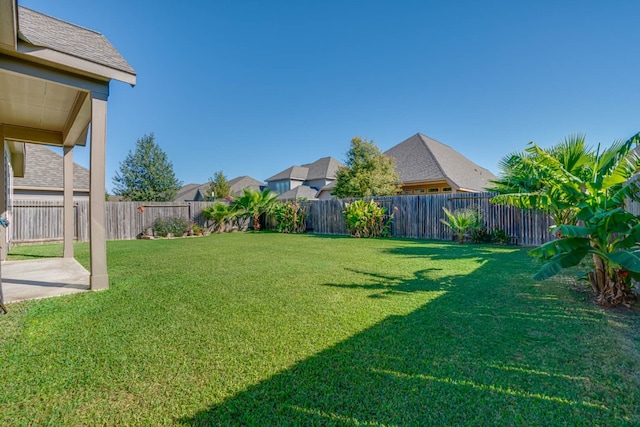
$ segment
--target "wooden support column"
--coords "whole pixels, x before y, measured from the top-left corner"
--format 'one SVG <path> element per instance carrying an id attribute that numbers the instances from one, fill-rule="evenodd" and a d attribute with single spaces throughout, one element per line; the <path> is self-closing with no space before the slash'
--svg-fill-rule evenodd
<path id="1" fill-rule="evenodd" d="M 64 236 L 64 245 L 63 254 L 64 258 L 74 258 L 74 253 L 73 243 L 74 239 L 74 221 L 73 190 L 74 186 L 73 181 L 73 146 L 64 146 L 63 169 L 63 210 L 64 226 L 63 230 Z"/>
<path id="2" fill-rule="evenodd" d="M 92 110 L 90 145 L 90 208 L 89 212 L 90 218 L 90 261 L 91 267 L 90 290 L 103 290 L 109 287 L 107 268 L 105 217 L 105 175 L 107 100 L 92 98 L 91 104 Z"/>
<path id="3" fill-rule="evenodd" d="M 8 201 L 6 196 L 7 194 L 7 187 L 11 184 L 6 181 L 7 171 L 7 152 L 6 143 L 4 139 L 4 133 L 2 127 L 0 127 L 0 155 L 1 153 L 0 162 L 0 183 L 3 183 L 0 187 L 0 215 L 6 215 Z M 0 260 L 6 260 L 8 252 L 8 244 L 7 229 L 0 226 Z"/>

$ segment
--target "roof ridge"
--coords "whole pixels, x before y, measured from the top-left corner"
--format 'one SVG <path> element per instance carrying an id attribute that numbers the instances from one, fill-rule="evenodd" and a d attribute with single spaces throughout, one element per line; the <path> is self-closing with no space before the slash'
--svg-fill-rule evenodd
<path id="1" fill-rule="evenodd" d="M 18 5 L 18 15 L 20 14 L 19 10 L 21 9 L 25 9 L 29 11 L 46 17 L 63 23 L 69 25 L 97 34 L 101 36 L 105 37 L 104 34 L 92 29 L 58 18 L 36 10 L 29 8 L 24 6 Z"/>
<path id="2" fill-rule="evenodd" d="M 435 161 L 435 163 L 437 167 L 443 176 L 448 180 L 452 182 L 453 182 L 450 178 L 448 174 L 446 174 L 440 163 L 440 158 L 439 160 L 428 145 L 426 140 L 424 138 L 432 139 L 431 140 L 440 144 L 444 145 L 446 145 L 434 139 L 420 133 L 419 133 L 417 134 L 423 144 L 431 156 Z"/>

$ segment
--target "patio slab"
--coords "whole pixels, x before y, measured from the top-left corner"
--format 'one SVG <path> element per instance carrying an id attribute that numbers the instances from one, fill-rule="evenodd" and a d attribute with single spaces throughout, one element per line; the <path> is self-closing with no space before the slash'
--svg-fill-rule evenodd
<path id="1" fill-rule="evenodd" d="M 48 258 L 45 259 L 1 262 L 0 270 L 2 285 L 2 292 L 6 303 L 32 299 L 45 298 L 70 294 L 89 290 L 90 278 L 90 273 L 73 258 Z"/>

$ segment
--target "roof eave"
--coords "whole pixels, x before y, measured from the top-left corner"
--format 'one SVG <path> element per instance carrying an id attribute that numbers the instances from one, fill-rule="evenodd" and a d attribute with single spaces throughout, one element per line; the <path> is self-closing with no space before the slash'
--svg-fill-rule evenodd
<path id="1" fill-rule="evenodd" d="M 36 46 L 20 41 L 17 47 L 17 52 L 21 53 L 35 62 L 74 72 L 78 72 L 89 77 L 105 80 L 117 80 L 135 86 L 136 82 L 136 74 L 110 67 L 50 49 Z"/>

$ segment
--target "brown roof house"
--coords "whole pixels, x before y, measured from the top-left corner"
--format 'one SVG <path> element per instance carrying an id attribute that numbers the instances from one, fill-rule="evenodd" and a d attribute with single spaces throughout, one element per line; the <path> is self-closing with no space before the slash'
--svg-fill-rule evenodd
<path id="1" fill-rule="evenodd" d="M 63 198 L 64 259 L 58 262 L 73 262 L 73 206 L 75 169 L 73 161 L 73 148 L 77 145 L 84 146 L 90 138 L 89 203 L 90 266 L 89 287 L 95 290 L 108 288 L 105 224 L 105 168 L 107 109 L 110 81 L 115 80 L 135 86 L 137 73 L 103 35 L 95 31 L 19 6 L 17 0 L 0 0 L 0 144 L 5 157 L 0 163 L 0 177 L 4 191 L 0 191 L 0 214 L 10 217 L 11 177 L 29 179 L 26 160 L 27 144 L 39 144 L 61 147 L 64 158 L 58 167 L 62 170 L 62 184 L 57 180 L 50 188 L 62 188 Z M 0 245 L 4 257 L 9 233 L 0 226 Z M 29 267 L 22 267 L 21 272 L 29 272 Z"/>
<path id="2" fill-rule="evenodd" d="M 490 185 L 489 181 L 498 179 L 493 173 L 473 162 L 452 148 L 427 136 L 418 133 L 388 150 L 384 153 L 396 160 L 396 169 L 400 176 L 401 194 L 409 195 L 414 194 L 433 194 L 455 192 L 482 192 Z"/>
<path id="3" fill-rule="evenodd" d="M 24 161 L 25 170 L 23 177 L 15 177 L 13 181 L 13 200 L 33 200 L 62 201 L 64 191 L 63 161 L 63 157 L 44 145 L 32 144 L 25 144 Z M 73 200 L 89 200 L 89 170 L 74 162 L 73 167 Z"/>
<path id="4" fill-rule="evenodd" d="M 321 189 L 331 184 L 335 181 L 337 172 L 342 165 L 339 161 L 331 157 L 326 157 L 318 159 L 314 162 L 300 166 L 293 166 L 265 180 L 269 189 L 279 194 L 279 200 L 292 200 L 300 198 L 304 198 L 310 200 L 317 199 L 318 194 Z"/>

